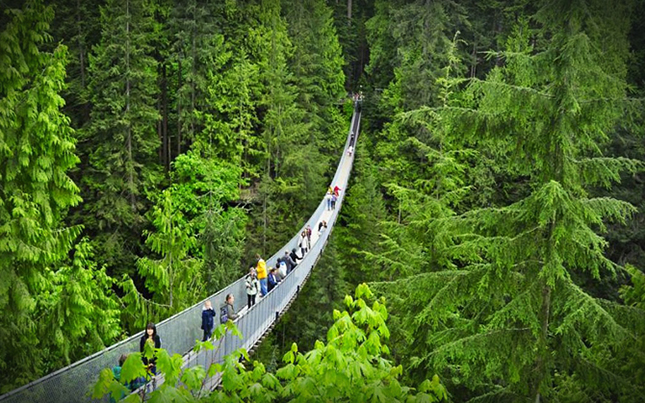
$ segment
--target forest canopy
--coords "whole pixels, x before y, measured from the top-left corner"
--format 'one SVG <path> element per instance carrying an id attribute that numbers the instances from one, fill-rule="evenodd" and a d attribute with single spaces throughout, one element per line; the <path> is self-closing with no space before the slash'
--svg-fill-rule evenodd
<path id="1" fill-rule="evenodd" d="M 0 393 L 4 393 L 94 353 L 192 305 L 243 275 L 256 253 L 271 255 L 293 235 L 323 198 L 348 133 L 352 93 L 363 94 L 363 115 L 353 174 L 331 242 L 300 296 L 253 357 L 266 376 L 278 372 L 278 357 L 319 349 L 340 318 L 333 309 L 345 309 L 344 296 L 364 282 L 385 304 L 390 347 L 379 352 L 403 385 L 436 393 L 451 401 L 638 402 L 645 393 L 644 161 L 645 3 L 639 0 L 509 0 L 316 0 L 184 1 L 162 0 L 5 0 L 0 3 L 0 310 Z"/>

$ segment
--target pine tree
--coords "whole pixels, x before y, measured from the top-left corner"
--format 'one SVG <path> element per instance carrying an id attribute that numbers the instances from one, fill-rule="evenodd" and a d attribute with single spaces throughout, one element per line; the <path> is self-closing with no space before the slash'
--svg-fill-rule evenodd
<path id="1" fill-rule="evenodd" d="M 101 24 L 102 36 L 100 44 L 94 47 L 90 59 L 90 76 L 89 90 L 92 95 L 91 124 L 83 130 L 80 146 L 81 156 L 88 168 L 84 174 L 82 192 L 85 202 L 82 211 L 77 214 L 77 221 L 85 223 L 96 245 L 97 254 L 110 272 L 120 272 L 134 266 L 135 254 L 141 250 L 140 237 L 144 220 L 143 215 L 149 206 L 147 191 L 152 191 L 159 181 L 159 166 L 157 162 L 158 139 L 155 130 L 159 115 L 155 107 L 157 62 L 151 57 L 150 43 L 152 28 L 152 21 L 148 3 L 144 0 L 109 0 L 101 10 Z"/>
<path id="2" fill-rule="evenodd" d="M 69 61 L 66 68 L 67 74 L 67 87 L 63 93 L 66 103 L 64 110 L 71 120 L 71 126 L 78 129 L 83 127 L 89 120 L 90 107 L 88 90 L 89 78 L 89 55 L 91 48 L 100 40 L 99 8 L 96 2 L 76 0 L 72 1 L 62 0 L 48 2 L 56 9 L 56 23 L 52 27 L 53 43 L 64 43 L 69 48 Z M 78 167 L 72 173 L 75 182 L 80 183 L 80 175 L 83 169 Z"/>
<path id="3" fill-rule="evenodd" d="M 255 217 L 255 224 L 262 235 L 249 247 L 266 253 L 284 244 L 291 236 L 292 228 L 299 226 L 307 215 L 302 213 L 314 210 L 324 191 L 323 172 L 325 168 L 318 149 L 310 140 L 309 133 L 311 125 L 305 122 L 304 112 L 295 102 L 298 95 L 297 90 L 293 83 L 293 76 L 286 63 L 293 51 L 284 20 L 280 17 L 280 2 L 276 0 L 262 1 L 259 17 L 261 25 L 252 31 L 261 49 L 265 50 L 259 62 L 260 73 L 263 83 L 261 105 L 266 111 L 260 118 L 263 124 L 261 134 L 264 147 L 262 177 L 259 187 L 259 195 L 262 205 Z"/>
<path id="4" fill-rule="evenodd" d="M 288 25 L 289 36 L 294 46 L 294 51 L 289 63 L 294 76 L 294 82 L 298 89 L 298 104 L 306 110 L 305 120 L 312 123 L 311 138 L 319 144 L 324 151 L 338 152 L 343 143 L 344 121 L 337 112 L 337 104 L 344 96 L 344 88 L 345 76 L 343 70 L 342 51 L 333 22 L 332 11 L 322 0 L 308 0 L 294 3 L 285 2 L 282 8 Z"/>
<path id="5" fill-rule="evenodd" d="M 64 102 L 60 94 L 64 87 L 66 55 L 66 47 L 60 46 L 50 53 L 39 50 L 52 38 L 47 34 L 54 10 L 38 1 L 28 1 L 21 10 L 9 10 L 9 19 L 0 35 L 0 203 L 0 306 L 3 312 L 0 322 L 0 367 L 3 373 L 2 391 L 38 377 L 42 372 L 46 351 L 35 347 L 42 325 L 35 314 L 41 305 L 42 292 L 48 288 L 52 269 L 65 259 L 81 228 L 63 226 L 62 222 L 68 208 L 80 203 L 79 191 L 67 173 L 77 162 L 73 132 L 69 125 L 69 119 L 61 112 Z"/>
<path id="6" fill-rule="evenodd" d="M 204 295 L 204 285 L 200 273 L 200 261 L 189 255 L 189 251 L 196 245 L 196 239 L 188 230 L 188 224 L 185 220 L 182 213 L 174 206 L 171 190 L 165 190 L 161 195 L 158 202 L 150 212 L 151 220 L 155 227 L 155 231 L 143 231 L 146 238 L 146 245 L 160 258 L 156 259 L 145 257 L 137 260 L 137 268 L 139 276 L 144 279 L 146 290 L 152 294 L 150 301 L 146 300 L 128 277 L 123 280 L 122 286 L 127 293 L 124 299 L 126 306 L 126 315 L 132 318 L 132 326 L 142 328 L 147 322 L 160 320 L 182 310 Z"/>
<path id="7" fill-rule="evenodd" d="M 342 275 L 352 286 L 365 282 L 381 280 L 387 278 L 387 274 L 392 273 L 388 270 L 383 270 L 380 264 L 376 270 L 376 259 L 369 259 L 368 256 L 380 255 L 381 249 L 380 244 L 383 230 L 381 226 L 387 214 L 378 177 L 376 165 L 370 160 L 365 138 L 362 137 L 357 146 L 352 178 L 347 190 L 346 195 L 338 222 L 344 224 L 334 229 L 338 245 L 339 260 L 346 269 Z"/>
<path id="8" fill-rule="evenodd" d="M 626 401 L 643 392 L 633 375 L 612 358 L 624 345 L 636 339 L 636 325 L 622 306 L 594 298 L 575 281 L 579 272 L 597 279 L 615 274 L 619 268 L 602 254 L 607 242 L 595 231 L 604 231 L 606 221 L 623 222 L 633 211 L 632 205 L 607 197 L 589 197 L 588 188 L 597 185 L 608 187 L 619 178 L 619 171 L 635 169 L 636 163 L 624 158 L 604 158 L 599 150 L 622 112 L 624 92 L 625 25 L 611 23 L 625 18 L 628 7 L 592 1 L 543 3 L 535 18 L 541 26 L 539 39 L 548 38 L 543 51 L 533 51 L 528 26 L 520 24 L 502 56 L 506 64 L 493 70 L 484 82 L 476 81 L 467 89 L 478 105 L 473 109 L 446 108 L 444 118 L 452 122 L 450 137 L 484 138 L 513 146 L 509 169 L 522 169 L 530 179 L 531 191 L 527 196 L 507 206 L 472 210 L 459 216 L 440 220 L 445 233 L 457 243 L 446 247 L 457 268 L 420 275 L 397 282 L 398 296 L 408 301 L 406 319 L 411 338 L 426 342 L 412 346 L 413 366 L 424 374 L 440 370 L 455 386 L 469 389 L 467 396 L 494 401 L 547 400 L 612 401 L 617 397 Z M 601 47 L 608 36 L 617 43 Z"/>
<path id="9" fill-rule="evenodd" d="M 112 290 L 115 281 L 107 275 L 104 267 L 99 269 L 95 262 L 95 257 L 91 245 L 86 238 L 74 246 L 72 257 L 67 263 L 51 274 L 48 280 L 51 285 L 47 288 L 42 302 L 38 307 L 37 317 L 43 318 L 43 325 L 38 328 L 39 347 L 50 352 L 47 358 L 49 370 L 71 364 L 94 353 L 117 341 L 121 333 L 119 304 Z"/>
<path id="10" fill-rule="evenodd" d="M 171 24 L 173 29 L 172 62 L 176 65 L 177 83 L 177 89 L 175 102 L 177 123 L 176 132 L 177 155 L 181 154 L 183 145 L 192 143 L 202 130 L 204 122 L 200 118 L 206 110 L 211 109 L 210 103 L 205 102 L 205 96 L 210 80 L 210 70 L 219 68 L 222 64 L 222 36 L 216 34 L 217 30 L 211 10 L 214 6 L 213 3 L 190 0 L 176 3 L 172 9 L 172 20 Z"/>

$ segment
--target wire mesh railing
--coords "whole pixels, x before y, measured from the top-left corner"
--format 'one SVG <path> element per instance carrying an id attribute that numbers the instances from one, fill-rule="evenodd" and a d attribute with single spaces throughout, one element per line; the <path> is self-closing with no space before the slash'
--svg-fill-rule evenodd
<path id="1" fill-rule="evenodd" d="M 338 185 L 342 190 L 336 204 L 336 209 L 328 212 L 324 198 L 316 210 L 295 236 L 267 261 L 267 267 L 275 265 L 277 258 L 283 255 L 285 250 L 290 250 L 298 247 L 299 235 L 309 224 L 313 229 L 325 214 L 329 228 L 320 234 L 317 240 L 295 269 L 273 290 L 242 315 L 235 323 L 243 334 L 243 339 L 227 335 L 218 350 L 203 350 L 198 353 L 188 354 L 197 340 L 202 339 L 201 314 L 204 300 L 210 299 L 216 308 L 223 304 L 227 294 L 233 294 L 239 307 L 247 300 L 243 277 L 185 310 L 174 315 L 157 324 L 157 331 L 162 340 L 162 347 L 172 354 L 176 353 L 186 355 L 185 366 L 190 367 L 198 364 L 207 367 L 214 362 L 223 362 L 224 356 L 241 347 L 249 349 L 255 344 L 277 319 L 277 314 L 282 313 L 301 287 L 322 253 L 341 207 L 353 162 L 354 153 L 347 153 L 354 132 L 357 137 L 360 127 L 360 112 L 355 109 L 350 128 L 340 161 L 331 186 Z M 0 402 L 5 403 L 32 402 L 86 402 L 90 400 L 91 390 L 102 369 L 114 367 L 121 355 L 139 351 L 139 341 L 143 334 L 143 331 L 61 369 L 1 396 Z M 209 380 L 208 386 L 214 386 L 218 380 L 216 377 Z"/>

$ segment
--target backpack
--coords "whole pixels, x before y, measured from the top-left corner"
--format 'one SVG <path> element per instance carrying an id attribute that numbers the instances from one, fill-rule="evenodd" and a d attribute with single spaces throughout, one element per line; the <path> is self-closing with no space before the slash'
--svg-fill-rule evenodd
<path id="1" fill-rule="evenodd" d="M 221 308 L 220 309 L 220 323 L 225 324 L 228 320 L 228 310 L 226 305 Z"/>

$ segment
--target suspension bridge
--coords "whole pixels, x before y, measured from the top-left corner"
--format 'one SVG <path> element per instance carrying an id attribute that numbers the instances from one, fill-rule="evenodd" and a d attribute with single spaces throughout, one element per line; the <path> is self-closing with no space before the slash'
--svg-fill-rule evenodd
<path id="1" fill-rule="evenodd" d="M 216 308 L 223 304 L 227 294 L 233 294 L 238 308 L 246 302 L 245 277 L 241 278 L 192 306 L 157 324 L 157 330 L 162 338 L 162 346 L 170 354 L 181 354 L 184 358 L 184 368 L 201 365 L 207 368 L 213 363 L 223 362 L 225 356 L 239 348 L 251 350 L 258 345 L 296 298 L 322 254 L 327 243 L 341 208 L 354 160 L 354 143 L 359 134 L 361 114 L 359 103 L 355 102 L 350 128 L 341 158 L 331 185 L 341 187 L 335 210 L 328 210 L 326 199 L 322 200 L 315 211 L 304 225 L 288 243 L 267 260 L 267 267 L 276 265 L 276 260 L 283 255 L 285 250 L 297 249 L 300 234 L 309 224 L 313 230 L 310 249 L 299 264 L 269 293 L 249 309 L 240 310 L 240 317 L 234 322 L 244 336 L 240 339 L 227 334 L 218 349 L 192 352 L 196 340 L 201 340 L 203 332 L 200 328 L 202 307 L 205 300 L 211 300 Z M 44 402 L 77 403 L 91 401 L 91 390 L 102 369 L 115 367 L 121 355 L 139 351 L 139 343 L 143 331 L 70 365 L 1 396 L 0 403 Z M 220 375 L 216 375 L 206 380 L 205 386 L 212 390 L 219 383 Z M 323 220 L 327 222 L 328 229 L 318 233 L 317 225 Z M 162 376 L 158 376 L 151 384 L 158 388 L 163 382 Z"/>

